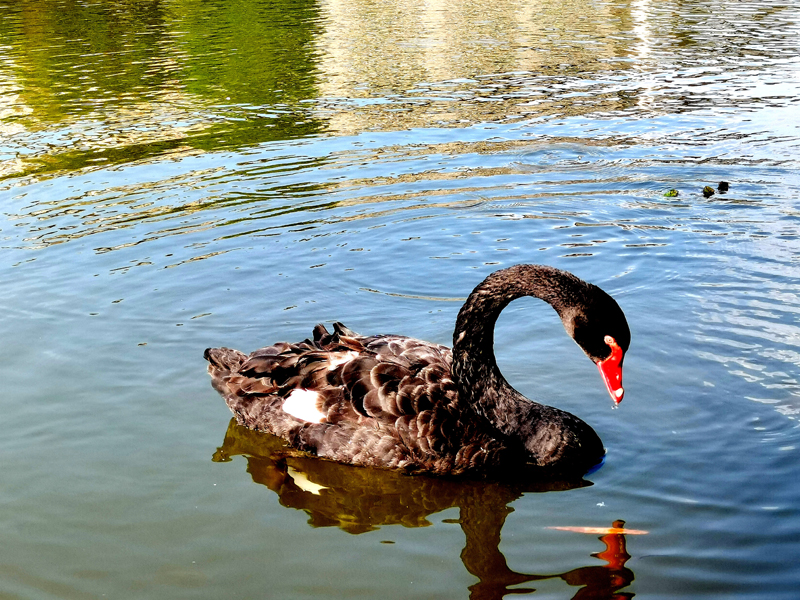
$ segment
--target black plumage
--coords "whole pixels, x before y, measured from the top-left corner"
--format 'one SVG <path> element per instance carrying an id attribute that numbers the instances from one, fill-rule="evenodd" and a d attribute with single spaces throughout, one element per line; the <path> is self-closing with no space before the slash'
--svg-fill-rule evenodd
<path id="1" fill-rule="evenodd" d="M 496 318 L 509 302 L 521 296 L 535 296 L 548 302 L 560 316 L 567 331 L 593 361 L 599 364 L 613 355 L 607 335 L 620 347 L 619 368 L 630 341 L 629 327 L 618 304 L 602 290 L 564 271 L 540 265 L 519 265 L 490 274 L 470 295 L 457 317 L 453 348 L 396 335 L 362 336 L 335 322 L 332 334 L 322 325 L 315 326 L 312 338 L 293 344 L 281 342 L 246 355 L 224 347 L 205 350 L 213 385 L 224 397 L 238 423 L 254 430 L 267 431 L 288 441 L 294 448 L 339 462 L 443 475 L 503 476 L 520 468 L 581 475 L 601 461 L 605 452 L 598 435 L 585 423 L 570 413 L 525 399 L 505 381 L 496 364 L 493 348 L 493 335 Z"/>

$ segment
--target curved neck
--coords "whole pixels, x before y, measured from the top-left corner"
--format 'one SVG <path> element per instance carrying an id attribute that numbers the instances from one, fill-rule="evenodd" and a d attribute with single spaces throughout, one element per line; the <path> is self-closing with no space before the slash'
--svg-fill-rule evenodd
<path id="1" fill-rule="evenodd" d="M 558 313 L 570 332 L 567 323 L 571 308 L 577 306 L 584 296 L 587 284 L 571 274 L 551 267 L 536 265 L 518 265 L 494 273 L 485 279 L 470 295 L 459 313 L 454 333 L 453 352 L 453 372 L 458 388 L 460 399 L 465 400 L 494 424 L 502 429 L 524 411 L 529 411 L 532 404 L 508 384 L 497 367 L 494 351 L 494 330 L 497 319 L 501 312 L 511 301 L 524 296 L 533 296 L 548 302 Z"/>

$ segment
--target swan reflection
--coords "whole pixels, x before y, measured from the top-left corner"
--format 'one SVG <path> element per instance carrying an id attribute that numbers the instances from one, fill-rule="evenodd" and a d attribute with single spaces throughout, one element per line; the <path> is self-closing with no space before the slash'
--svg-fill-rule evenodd
<path id="1" fill-rule="evenodd" d="M 223 443 L 212 459 L 223 463 L 240 454 L 246 457 L 248 470 L 254 482 L 264 485 L 277 494 L 281 505 L 307 512 L 312 527 L 335 526 L 351 534 L 357 534 L 396 524 L 408 527 L 431 526 L 428 516 L 453 507 L 459 507 L 459 523 L 467 539 L 460 556 L 466 570 L 480 580 L 469 588 L 470 598 L 482 600 L 498 599 L 508 594 L 533 593 L 535 588 L 521 584 L 550 579 L 558 579 L 579 588 L 573 599 L 620 599 L 633 597 L 633 593 L 619 592 L 633 581 L 634 573 L 624 565 L 630 557 L 626 548 L 624 521 L 617 521 L 599 538 L 606 548 L 591 555 L 602 560 L 607 564 L 583 567 L 556 574 L 530 574 L 512 571 L 499 548 L 501 531 L 507 515 L 513 511 L 508 505 L 524 493 L 565 490 L 592 485 L 585 480 L 526 483 L 471 481 L 405 475 L 392 471 L 353 467 L 304 455 L 290 448 L 279 438 L 238 426 L 232 418 Z"/>

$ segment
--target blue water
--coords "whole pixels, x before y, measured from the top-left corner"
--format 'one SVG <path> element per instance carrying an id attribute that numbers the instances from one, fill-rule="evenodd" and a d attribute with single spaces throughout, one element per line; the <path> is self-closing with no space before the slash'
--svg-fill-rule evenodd
<path id="1" fill-rule="evenodd" d="M 799 463 L 800 257 L 800 91 L 798 7 L 777 2 L 570 2 L 400 5 L 309 2 L 12 3 L 0 1 L 0 256 L 1 492 L 0 596 L 12 598 L 188 597 L 373 598 L 499 598 L 513 591 L 539 598 L 796 598 L 800 583 Z M 631 326 L 632 344 L 625 361 L 625 401 L 614 411 L 595 369 L 568 338 L 548 307 L 532 299 L 517 300 L 501 315 L 496 332 L 498 361 L 508 380 L 523 393 L 578 414 L 598 431 L 608 450 L 606 464 L 578 488 L 443 481 L 331 465 L 310 459 L 280 461 L 277 441 L 237 428 L 206 376 L 203 349 L 220 344 L 248 351 L 275 341 L 305 339 L 315 323 L 341 321 L 360 333 L 399 333 L 450 345 L 455 317 L 463 299 L 487 273 L 516 263 L 553 264 L 601 286 L 619 301 Z M 700 190 L 722 181 L 731 189 L 705 199 Z M 621 519 L 632 534 L 607 529 Z"/>

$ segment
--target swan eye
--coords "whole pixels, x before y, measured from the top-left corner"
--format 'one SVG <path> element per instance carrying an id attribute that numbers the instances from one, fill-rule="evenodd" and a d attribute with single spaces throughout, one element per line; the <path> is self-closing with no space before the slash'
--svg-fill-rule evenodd
<path id="1" fill-rule="evenodd" d="M 623 351 L 613 336 L 607 335 L 603 337 L 605 344 L 611 349 L 611 353 L 606 360 L 612 359 L 613 356 L 615 362 L 621 363 L 623 355 Z"/>

